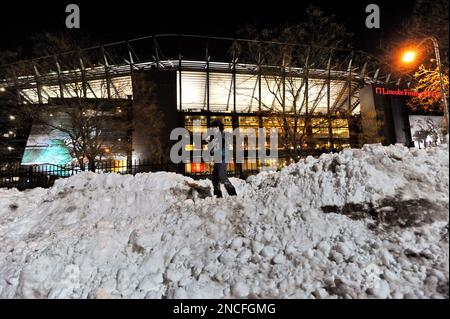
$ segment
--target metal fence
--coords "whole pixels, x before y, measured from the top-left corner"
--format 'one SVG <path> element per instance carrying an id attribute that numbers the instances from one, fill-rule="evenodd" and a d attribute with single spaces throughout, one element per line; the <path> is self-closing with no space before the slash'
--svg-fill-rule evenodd
<path id="1" fill-rule="evenodd" d="M 179 173 L 195 179 L 200 179 L 211 178 L 212 174 L 212 167 L 208 166 L 204 172 L 200 173 L 185 173 L 184 164 L 176 164 L 170 163 L 160 164 L 156 164 L 146 161 L 137 160 L 133 162 L 117 161 L 109 161 L 96 163 L 94 167 L 87 165 L 83 168 L 77 165 L 60 166 L 51 164 L 45 165 L 19 166 L 9 168 L 5 170 L 0 170 L 0 188 L 16 188 L 20 190 L 30 189 L 38 187 L 47 188 L 53 186 L 56 179 L 69 177 L 84 172 L 106 173 L 131 174 L 162 171 Z M 226 174 L 231 177 L 244 177 L 259 172 L 256 170 L 245 169 L 245 174 L 229 169 Z"/>

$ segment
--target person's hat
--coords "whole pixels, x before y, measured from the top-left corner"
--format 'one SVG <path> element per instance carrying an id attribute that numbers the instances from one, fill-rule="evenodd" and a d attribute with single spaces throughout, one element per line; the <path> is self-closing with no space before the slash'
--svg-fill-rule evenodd
<path id="1" fill-rule="evenodd" d="M 211 127 L 218 127 L 220 131 L 223 131 L 224 129 L 224 124 L 219 120 L 215 120 L 211 123 Z"/>

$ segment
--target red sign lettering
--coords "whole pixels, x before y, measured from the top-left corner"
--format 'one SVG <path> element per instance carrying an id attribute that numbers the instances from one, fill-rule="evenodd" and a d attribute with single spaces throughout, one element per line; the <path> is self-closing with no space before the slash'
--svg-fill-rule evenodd
<path id="1" fill-rule="evenodd" d="M 387 89 L 383 87 L 376 87 L 375 89 L 375 93 L 379 95 L 387 95 L 398 96 L 417 97 L 421 98 L 426 97 L 431 97 L 436 98 L 440 96 L 440 92 L 427 91 L 423 91 L 421 92 L 415 91 L 408 89 Z"/>

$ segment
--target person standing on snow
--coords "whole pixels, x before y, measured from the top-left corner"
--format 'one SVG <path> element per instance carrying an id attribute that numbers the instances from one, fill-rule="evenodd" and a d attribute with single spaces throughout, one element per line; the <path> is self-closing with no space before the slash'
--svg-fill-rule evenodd
<path id="1" fill-rule="evenodd" d="M 212 135 L 209 136 L 205 139 L 208 143 L 212 142 L 213 146 L 211 151 L 217 151 L 218 147 L 221 146 L 221 162 L 214 162 L 212 180 L 214 190 L 214 194 L 218 198 L 222 198 L 222 194 L 220 186 L 221 182 L 222 183 L 230 196 L 234 196 L 237 195 L 235 188 L 229 180 L 226 174 L 227 164 L 225 160 L 226 146 L 225 136 L 224 129 L 224 125 L 220 120 L 216 120 L 211 123 L 211 128 L 218 128 L 220 133 L 221 141 L 220 141 Z"/>

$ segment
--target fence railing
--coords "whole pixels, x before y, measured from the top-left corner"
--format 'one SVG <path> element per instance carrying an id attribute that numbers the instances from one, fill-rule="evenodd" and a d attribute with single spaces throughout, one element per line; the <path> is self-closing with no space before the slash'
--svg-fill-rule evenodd
<path id="1" fill-rule="evenodd" d="M 201 172 L 185 173 L 185 164 L 176 164 L 170 163 L 156 164 L 145 161 L 136 161 L 132 162 L 120 161 L 110 161 L 106 162 L 95 163 L 95 167 L 88 165 L 82 167 L 73 165 L 63 166 L 48 164 L 10 167 L 6 170 L 0 170 L 0 188 L 16 188 L 20 190 L 29 189 L 39 187 L 47 188 L 53 186 L 56 179 L 65 178 L 84 172 L 91 171 L 97 173 L 135 174 L 139 173 L 163 171 L 179 173 L 197 179 L 211 178 L 212 172 L 212 166 L 205 166 Z M 234 170 L 229 166 L 227 172 L 228 176 L 242 177 L 242 172 Z M 244 167 L 245 172 L 244 177 L 258 172 L 258 170 Z"/>

